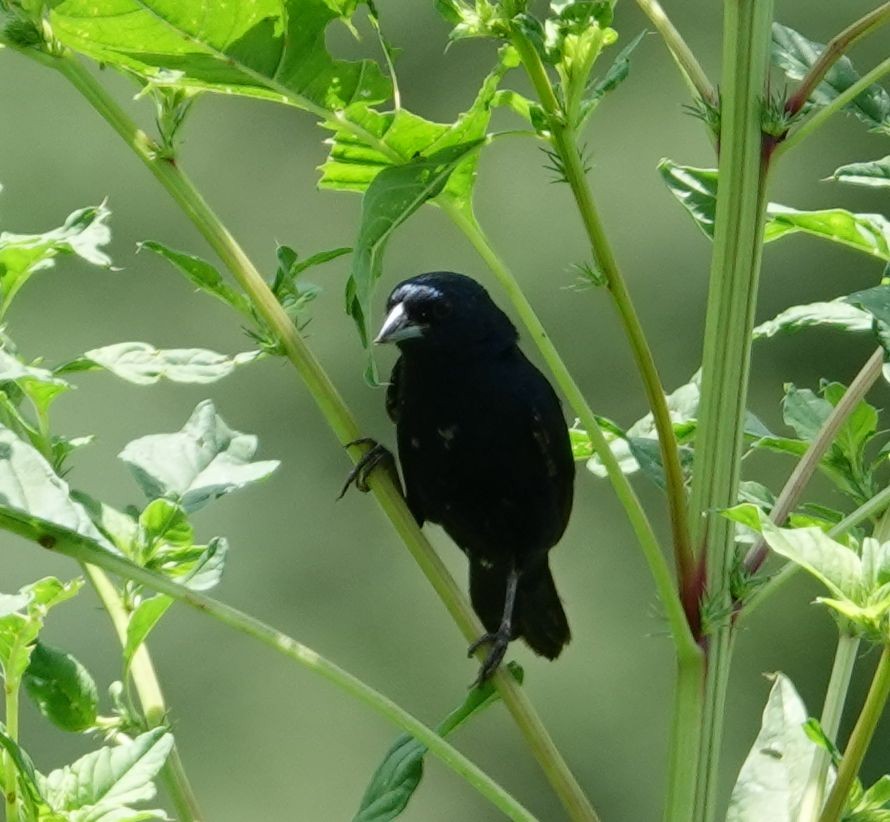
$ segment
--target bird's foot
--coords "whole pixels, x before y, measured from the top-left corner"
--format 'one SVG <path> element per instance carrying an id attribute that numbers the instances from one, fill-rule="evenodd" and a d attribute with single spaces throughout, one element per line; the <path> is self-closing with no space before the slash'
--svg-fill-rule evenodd
<path id="1" fill-rule="evenodd" d="M 341 499 L 353 483 L 357 489 L 363 493 L 367 493 L 370 489 L 367 483 L 369 476 L 376 467 L 383 462 L 387 462 L 393 470 L 395 465 L 393 454 L 384 446 L 371 438 L 362 438 L 346 443 L 346 447 L 357 445 L 363 445 L 370 446 L 350 471 L 337 498 Z"/>
<path id="2" fill-rule="evenodd" d="M 509 627 L 503 626 L 498 632 L 485 633 L 470 645 L 468 649 L 468 656 L 473 656 L 482 645 L 490 645 L 490 649 L 481 666 L 477 678 L 474 682 L 472 687 L 480 685 L 490 678 L 501 664 L 506 653 L 511 637 Z"/>

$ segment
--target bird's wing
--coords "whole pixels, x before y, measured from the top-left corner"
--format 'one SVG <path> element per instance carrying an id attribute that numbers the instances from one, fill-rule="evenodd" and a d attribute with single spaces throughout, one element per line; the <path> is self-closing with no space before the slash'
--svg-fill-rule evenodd
<path id="1" fill-rule="evenodd" d="M 549 480 L 548 484 L 553 493 L 551 501 L 554 506 L 554 543 L 561 536 L 569 517 L 572 507 L 575 466 L 565 419 L 560 401 L 549 382 L 524 356 L 520 355 L 525 362 L 517 367 L 518 376 L 512 384 L 515 405 L 514 418 L 523 435 L 516 440 L 525 442 L 527 458 L 537 462 Z"/>

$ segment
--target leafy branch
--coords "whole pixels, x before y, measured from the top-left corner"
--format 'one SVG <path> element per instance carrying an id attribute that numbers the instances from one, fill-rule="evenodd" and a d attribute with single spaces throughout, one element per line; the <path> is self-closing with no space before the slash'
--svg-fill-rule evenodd
<path id="1" fill-rule="evenodd" d="M 336 389 L 251 261 L 176 164 L 161 154 L 149 137 L 139 129 L 84 67 L 70 54 L 51 56 L 34 49 L 23 49 L 22 53 L 61 72 L 109 123 L 177 202 L 229 269 L 250 298 L 256 311 L 280 341 L 283 352 L 296 368 L 339 441 L 346 445 L 361 437 L 358 426 Z M 474 639 L 483 631 L 452 578 L 409 512 L 399 489 L 385 472 L 376 472 L 370 479 L 369 486 L 389 519 L 467 639 Z M 516 721 L 526 741 L 572 818 L 593 820 L 597 816 L 524 693 L 511 677 L 499 671 L 493 678 L 504 702 Z M 349 455 L 356 461 L 361 455 L 361 446 L 351 445 Z"/>
<path id="2" fill-rule="evenodd" d="M 890 58 L 883 61 L 842 92 L 829 103 L 812 114 L 798 127 L 777 145 L 773 157 L 777 158 L 797 145 L 817 130 L 835 114 L 848 106 L 858 97 L 890 72 Z"/>
<path id="3" fill-rule="evenodd" d="M 890 2 L 886 2 L 853 23 L 830 40 L 797 88 L 787 101 L 785 108 L 788 115 L 793 116 L 802 110 L 814 91 L 832 67 L 856 42 L 890 21 Z"/>
<path id="4" fill-rule="evenodd" d="M 770 517 L 775 524 L 782 525 L 797 505 L 807 484 L 817 469 L 822 458 L 835 439 L 839 431 L 867 393 L 881 375 L 884 361 L 884 349 L 878 347 L 848 387 L 841 401 L 836 405 L 802 458 L 796 464 L 773 507 Z M 765 560 L 769 550 L 766 542 L 762 537 L 748 552 L 744 560 L 744 572 L 750 576 L 757 572 Z"/>
<path id="5" fill-rule="evenodd" d="M 515 26 L 512 31 L 512 41 L 520 55 L 548 119 L 548 125 L 554 147 L 574 196 L 596 261 L 603 274 L 626 333 L 645 388 L 647 398 L 655 419 L 665 472 L 672 533 L 672 541 L 681 596 L 690 624 L 695 626 L 697 621 L 697 600 L 695 563 L 690 541 L 685 488 L 678 448 L 665 398 L 665 393 L 652 355 L 625 283 L 607 239 L 590 191 L 569 113 L 562 109 L 538 51 L 522 30 Z"/>
<path id="6" fill-rule="evenodd" d="M 533 822 L 534 817 L 516 800 L 499 785 L 432 730 L 383 695 L 306 646 L 255 618 L 212 598 L 174 582 L 167 577 L 137 565 L 124 557 L 113 553 L 80 534 L 57 526 L 41 531 L 33 522 L 24 524 L 7 513 L 0 513 L 0 527 L 38 542 L 47 549 L 145 586 L 186 604 L 247 635 L 318 674 L 370 707 L 426 745 L 430 752 L 462 777 L 511 819 Z"/>

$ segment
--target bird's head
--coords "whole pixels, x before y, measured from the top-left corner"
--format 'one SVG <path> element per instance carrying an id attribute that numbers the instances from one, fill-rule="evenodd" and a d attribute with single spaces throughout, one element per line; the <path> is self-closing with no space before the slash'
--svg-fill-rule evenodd
<path id="1" fill-rule="evenodd" d="M 403 351 L 454 352 L 464 351 L 468 353 L 485 347 L 503 348 L 516 343 L 517 333 L 509 319 L 493 301 L 486 290 L 474 280 L 464 275 L 448 272 L 432 272 L 411 278 L 400 283 L 392 292 L 387 302 L 387 315 L 374 343 L 396 343 Z"/>

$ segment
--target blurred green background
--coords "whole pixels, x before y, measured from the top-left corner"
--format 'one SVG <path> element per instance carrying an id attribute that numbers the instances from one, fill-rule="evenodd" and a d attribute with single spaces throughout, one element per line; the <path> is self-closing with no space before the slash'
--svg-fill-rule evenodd
<path id="1" fill-rule="evenodd" d="M 227 535 L 233 548 L 219 596 L 306 642 L 433 724 L 462 699 L 476 665 L 464 658 L 465 643 L 370 497 L 354 493 L 334 501 L 349 462 L 288 364 L 269 360 L 245 368 L 218 385 L 139 388 L 102 373 L 78 375 L 79 390 L 56 404 L 57 428 L 64 434 L 99 433 L 98 442 L 75 456 L 70 482 L 117 506 L 143 500 L 116 454 L 127 441 L 145 433 L 178 430 L 199 400 L 211 397 L 230 426 L 260 436 L 260 456 L 283 461 L 271 480 L 199 512 L 199 536 Z M 0 53 L 0 227 L 22 233 L 55 227 L 73 209 L 109 198 L 116 272 L 67 260 L 33 280 L 11 311 L 8 328 L 26 356 L 57 362 L 98 346 L 126 340 L 236 352 L 250 347 L 231 311 L 193 290 L 176 271 L 154 256 L 135 253 L 138 240 L 153 239 L 192 253 L 210 255 L 201 238 L 125 146 L 61 77 L 12 53 Z M 394 728 L 320 679 L 198 614 L 175 606 L 152 637 L 152 650 L 163 681 L 183 758 L 210 821 L 350 819 L 372 770 L 397 732 Z M 608 485 L 581 470 L 573 521 L 552 562 L 575 638 L 558 662 L 549 665 L 518 645 L 511 652 L 526 668 L 527 690 L 605 821 L 660 819 L 672 683 L 672 656 L 646 567 Z M 686 91 L 659 38 L 653 34 L 636 51 L 629 80 L 598 109 L 589 131 L 595 191 L 668 388 L 686 381 L 699 364 L 708 267 L 709 244 L 669 195 L 654 171 L 659 158 L 708 167 L 713 156 L 700 123 L 683 113 Z M 641 388 L 605 292 L 574 290 L 570 264 L 586 259 L 585 243 L 566 186 L 552 185 L 538 148 L 519 140 L 500 142 L 483 156 L 477 193 L 479 218 L 516 273 L 597 412 L 628 424 L 644 412 Z M 245 100 L 207 96 L 199 100 L 185 134 L 181 163 L 259 265 L 272 274 L 276 240 L 308 253 L 354 242 L 360 198 L 315 190 L 325 134 L 303 112 Z M 836 635 L 829 615 L 809 604 L 816 589 L 799 579 L 748 621 L 740 633 L 729 698 L 724 767 L 726 792 L 756 732 L 768 685 L 761 673 L 781 669 L 792 678 L 813 713 L 819 713 Z M 390 39 L 404 50 L 399 65 L 405 107 L 446 122 L 468 105 L 493 58 L 490 43 L 459 43 L 444 53 L 448 28 L 427 1 L 377 0 Z M 883 156 L 887 142 L 841 116 L 784 161 L 772 180 L 771 199 L 803 209 L 841 205 L 857 211 L 881 211 L 880 192 L 819 182 L 840 164 Z M 877 283 L 881 266 L 863 255 L 796 236 L 766 249 L 758 318 L 764 320 L 790 304 L 826 299 Z M 849 381 L 873 345 L 868 339 L 814 331 L 758 344 L 749 407 L 778 430 L 783 381 L 814 387 L 820 377 Z M 348 263 L 340 260 L 310 275 L 324 289 L 308 332 L 310 343 L 370 435 L 394 442 L 381 393 L 362 383 L 363 355 L 340 298 Z M 505 711 L 499 706 L 459 733 L 458 745 L 546 821 L 562 814 Z M 430 269 L 455 269 L 478 277 L 504 303 L 482 263 L 444 216 L 429 207 L 411 219 L 390 244 L 379 301 L 397 280 Z M 52 613 L 46 638 L 80 656 L 103 686 L 120 675 L 117 643 L 92 593 Z M 432 822 L 497 819 L 499 815 L 451 773 L 433 761 L 405 819 Z M 875 5 L 871 0 L 819 4 L 777 0 L 777 19 L 821 42 Z M 721 3 L 668 2 L 669 11 L 714 78 L 719 74 Z M 3 534 L 3 592 L 46 574 L 75 576 L 76 566 Z M 42 770 L 67 762 L 94 742 L 56 732 L 28 707 L 22 738 Z M 745 474 L 778 488 L 792 466 L 782 457 L 749 459 Z M 148 127 L 152 112 L 127 81 L 106 71 L 103 79 Z M 625 42 L 647 25 L 635 5 L 624 0 L 615 23 Z M 867 762 L 866 779 L 885 771 L 890 749 L 885 721 Z M 443 533 L 427 529 L 463 585 L 466 563 Z M 885 56 L 886 42 L 875 36 L 852 55 L 864 70 Z M 638 488 L 665 533 L 664 500 L 641 479 Z M 874 659 L 860 664 L 848 704 L 859 707 Z M 829 504 L 842 502 L 819 480 L 811 496 Z M 331 35 L 332 46 L 355 52 L 342 31 Z M 383 351 L 378 362 L 388 371 L 394 352 Z"/>

